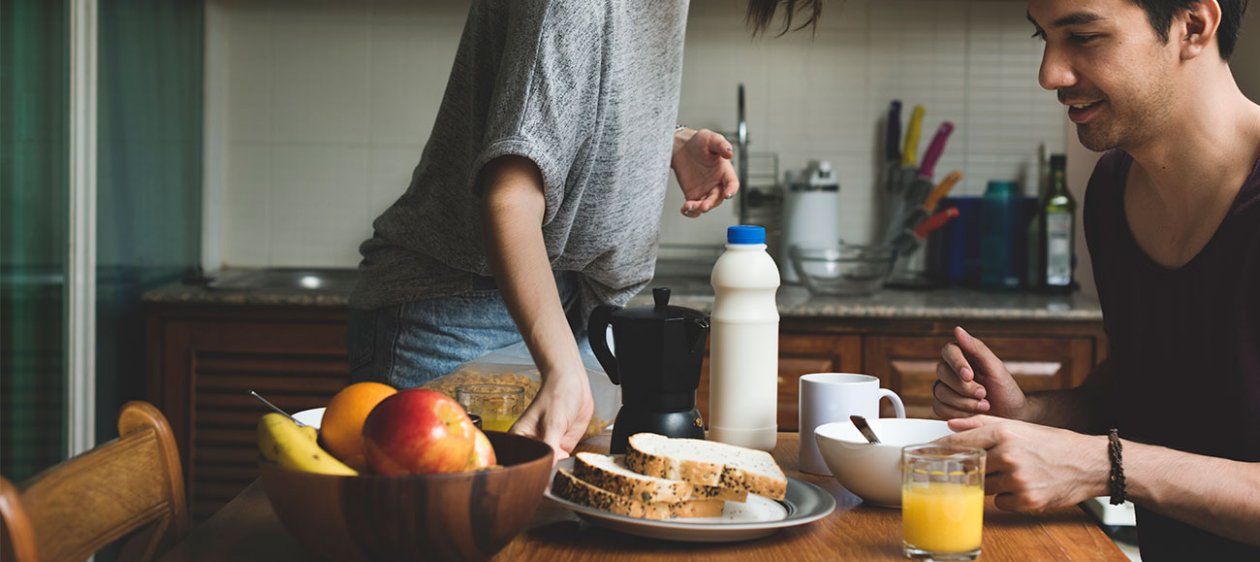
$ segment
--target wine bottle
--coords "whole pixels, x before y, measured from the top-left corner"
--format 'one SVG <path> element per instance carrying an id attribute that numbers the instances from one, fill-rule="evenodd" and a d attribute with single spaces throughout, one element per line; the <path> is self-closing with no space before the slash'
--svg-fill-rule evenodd
<path id="1" fill-rule="evenodd" d="M 1058 294 L 1067 294 L 1073 290 L 1074 248 L 1076 202 L 1067 188 L 1066 175 L 1066 157 L 1061 154 L 1054 154 L 1050 160 L 1050 187 L 1045 196 L 1041 205 L 1041 240 L 1044 245 L 1041 252 L 1042 267 L 1040 285 L 1047 292 Z"/>

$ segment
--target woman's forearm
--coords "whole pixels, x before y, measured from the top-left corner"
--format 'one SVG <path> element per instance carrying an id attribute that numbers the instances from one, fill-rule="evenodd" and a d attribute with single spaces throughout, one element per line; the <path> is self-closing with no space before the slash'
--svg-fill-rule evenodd
<path id="1" fill-rule="evenodd" d="M 583 373 L 581 359 L 559 297 L 542 234 L 542 220 L 546 209 L 541 175 L 532 161 L 518 157 L 503 157 L 489 165 L 484 175 L 483 216 L 485 242 L 500 290 L 510 313 L 543 376 L 576 371 Z"/>

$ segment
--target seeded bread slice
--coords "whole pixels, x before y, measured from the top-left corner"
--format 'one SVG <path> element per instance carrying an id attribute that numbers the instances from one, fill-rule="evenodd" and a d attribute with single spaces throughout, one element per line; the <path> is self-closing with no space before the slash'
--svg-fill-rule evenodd
<path id="1" fill-rule="evenodd" d="M 613 513 L 632 517 L 659 520 L 700 517 L 717 517 L 722 515 L 725 501 L 717 499 L 686 500 L 674 502 L 644 502 L 634 498 L 613 493 L 578 479 L 573 473 L 566 469 L 561 468 L 557 472 L 552 484 L 552 494 L 579 504 Z"/>
<path id="2" fill-rule="evenodd" d="M 712 441 L 689 439 L 673 439 L 650 433 L 641 433 L 630 436 L 624 461 L 626 468 L 641 474 L 675 480 L 684 480 L 698 485 L 730 488 L 780 500 L 785 498 L 787 481 L 786 476 L 769 453 Z"/>
<path id="3" fill-rule="evenodd" d="M 693 499 L 719 499 L 740 502 L 746 501 L 747 492 L 714 486 L 702 486 L 679 480 L 673 480 L 640 474 L 626 468 L 621 455 L 610 456 L 587 452 L 580 452 L 575 457 L 573 473 L 579 479 L 616 494 L 630 497 L 646 502 L 672 502 Z"/>

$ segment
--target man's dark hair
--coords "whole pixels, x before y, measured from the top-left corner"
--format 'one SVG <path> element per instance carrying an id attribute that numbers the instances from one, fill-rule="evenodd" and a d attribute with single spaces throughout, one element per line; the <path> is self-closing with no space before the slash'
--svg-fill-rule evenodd
<path id="1" fill-rule="evenodd" d="M 1221 8 L 1222 16 L 1217 35 L 1221 59 L 1228 60 L 1232 54 L 1236 45 L 1242 18 L 1249 0 L 1217 0 Z M 1162 41 L 1167 43 L 1172 19 L 1178 12 L 1189 9 L 1193 5 L 1203 0 L 1133 0 L 1146 12 L 1148 20 Z"/>

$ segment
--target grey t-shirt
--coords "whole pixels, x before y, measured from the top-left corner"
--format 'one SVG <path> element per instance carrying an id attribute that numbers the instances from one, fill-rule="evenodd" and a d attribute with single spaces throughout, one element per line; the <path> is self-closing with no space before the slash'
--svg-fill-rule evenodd
<path id="1" fill-rule="evenodd" d="M 580 272 L 583 318 L 598 303 L 624 304 L 652 278 L 678 105 L 687 2 L 683 0 L 473 0 L 436 123 L 406 192 L 374 222 L 375 235 L 361 245 L 360 281 L 352 297 L 353 306 L 366 309 L 468 291 L 474 276 L 492 274 L 482 244 L 477 173 L 492 159 L 506 155 L 524 156 L 537 164 L 543 177 L 546 206 L 542 229 L 552 270 Z"/>

